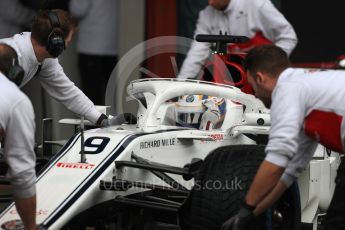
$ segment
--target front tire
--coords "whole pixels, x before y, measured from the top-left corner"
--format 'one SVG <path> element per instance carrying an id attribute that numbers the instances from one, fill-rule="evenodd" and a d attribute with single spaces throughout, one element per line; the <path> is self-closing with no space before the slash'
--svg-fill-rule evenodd
<path id="1" fill-rule="evenodd" d="M 229 218 L 237 213 L 240 203 L 244 198 L 255 175 L 261 163 L 265 157 L 264 146 L 260 145 L 239 145 L 237 146 L 228 146 L 219 148 L 215 150 L 207 156 L 201 169 L 195 180 L 195 184 L 187 201 L 181 208 L 180 222 L 182 230 L 219 230 L 222 224 Z M 299 195 L 290 189 L 284 195 L 276 204 L 273 208 L 262 215 L 252 225 L 251 229 L 256 229 L 275 230 L 279 229 L 284 230 L 295 230 L 299 229 L 300 216 Z"/>

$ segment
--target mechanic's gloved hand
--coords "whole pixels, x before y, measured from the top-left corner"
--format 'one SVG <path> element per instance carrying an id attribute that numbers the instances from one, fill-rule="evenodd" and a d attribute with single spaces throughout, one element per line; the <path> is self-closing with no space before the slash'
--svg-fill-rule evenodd
<path id="1" fill-rule="evenodd" d="M 243 202 L 240 207 L 239 213 L 233 216 L 223 223 L 221 230 L 248 230 L 249 224 L 255 217 L 254 216 L 253 212 L 255 208 L 256 207 L 250 206 L 244 202 Z"/>
<path id="2" fill-rule="evenodd" d="M 219 112 L 215 110 L 211 110 L 207 109 L 203 114 L 201 120 L 200 126 L 199 129 L 202 130 L 211 130 L 215 128 L 220 118 L 220 114 Z"/>
<path id="3" fill-rule="evenodd" d="M 123 113 L 125 114 L 120 114 L 116 116 L 108 117 L 106 115 L 102 114 L 97 123 L 98 124 L 103 127 L 108 126 L 120 125 L 125 123 L 132 124 L 136 124 L 137 120 L 137 119 L 133 114 L 129 113 Z M 101 121 L 99 120 L 102 119 Z"/>

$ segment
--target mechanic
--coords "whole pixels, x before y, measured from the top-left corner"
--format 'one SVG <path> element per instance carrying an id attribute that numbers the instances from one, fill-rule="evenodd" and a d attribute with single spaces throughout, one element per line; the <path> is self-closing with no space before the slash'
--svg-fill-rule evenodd
<path id="1" fill-rule="evenodd" d="M 343 120 L 345 113 L 344 105 L 345 101 L 345 72 L 340 70 L 320 71 L 314 71 L 303 69 L 289 68 L 290 63 L 286 54 L 281 48 L 271 45 L 263 45 L 250 51 L 244 61 L 244 67 L 247 72 L 249 82 L 252 86 L 257 97 L 263 101 L 267 107 L 271 109 L 271 125 L 268 144 L 265 150 L 267 155 L 260 167 L 252 183 L 238 214 L 232 217 L 223 224 L 222 230 L 239 229 L 246 229 L 247 224 L 256 216 L 260 214 L 274 203 L 297 178 L 310 161 L 319 143 L 334 151 L 343 153 L 345 140 L 345 124 Z M 336 188 L 326 216 L 325 225 L 326 230 L 345 229 L 345 204 L 343 196 L 345 192 L 344 171 L 344 160 L 339 167 L 336 182 Z"/>
<path id="2" fill-rule="evenodd" d="M 1 39 L 0 42 L 7 44 L 16 50 L 19 60 L 25 70 L 25 75 L 20 87 L 22 87 L 27 83 L 35 76 L 40 80 L 41 84 L 48 94 L 63 104 L 71 111 L 81 116 L 85 116 L 88 120 L 95 124 L 104 126 L 109 125 L 113 125 L 125 122 L 125 118 L 121 115 L 110 119 L 105 114 L 101 114 L 87 96 L 79 89 L 75 85 L 65 74 L 57 58 L 65 49 L 71 41 L 77 25 L 76 20 L 65 11 L 61 10 L 45 10 L 39 12 L 32 22 L 32 32 L 26 32 L 17 34 L 10 38 Z"/>
<path id="3" fill-rule="evenodd" d="M 19 66 L 16 52 L 10 47 L 0 43 L 0 134 L 0 142 L 4 149 L 4 158 L 9 167 L 8 172 L 8 176 L 11 182 L 16 209 L 24 225 L 25 229 L 30 230 L 36 229 L 36 191 L 35 183 L 36 177 L 35 169 L 36 159 L 34 151 L 34 134 L 35 130 L 34 115 L 32 104 L 25 94 L 21 92 L 17 85 L 16 85 L 8 79 L 18 82 L 23 77 L 24 73 L 23 69 Z"/>
<path id="4" fill-rule="evenodd" d="M 243 46 L 233 46 L 232 51 L 247 51 L 256 45 L 261 44 L 273 43 L 282 48 L 290 55 L 297 43 L 297 37 L 293 28 L 283 15 L 274 7 L 270 0 L 208 0 L 209 5 L 205 9 L 200 12 L 194 35 L 201 34 L 210 34 L 217 35 L 221 32 L 230 35 L 240 35 L 249 37 L 252 40 Z M 210 54 L 211 43 L 198 42 L 194 40 L 183 64 L 180 72 L 177 77 L 180 78 L 196 78 L 206 60 Z"/>

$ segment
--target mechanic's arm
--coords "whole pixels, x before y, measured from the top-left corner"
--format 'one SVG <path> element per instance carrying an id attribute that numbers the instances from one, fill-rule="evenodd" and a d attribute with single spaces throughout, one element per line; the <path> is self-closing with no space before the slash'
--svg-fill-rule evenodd
<path id="1" fill-rule="evenodd" d="M 290 186 L 299 175 L 303 168 L 309 161 L 315 149 L 315 145 L 313 141 L 304 134 L 303 125 L 306 107 L 304 103 L 307 99 L 306 94 L 308 87 L 297 83 L 284 83 L 283 87 L 278 84 L 272 95 L 271 118 L 272 125 L 270 129 L 269 140 L 265 150 L 267 154 L 265 160 L 260 167 L 247 195 L 245 200 L 250 205 L 254 207 L 266 198 L 266 201 L 261 205 L 261 209 L 265 206 L 271 205 L 281 194 L 286 188 Z M 281 179 L 285 186 L 278 184 Z M 256 210 L 255 213 L 260 213 L 262 210 Z"/>
<path id="2" fill-rule="evenodd" d="M 60 102 L 68 109 L 76 114 L 80 116 L 84 116 L 90 121 L 96 125 L 102 115 L 96 108 L 91 100 L 67 77 L 57 59 L 46 59 L 43 64 L 42 69 L 38 77 L 40 80 L 42 86 L 49 95 L 55 99 Z"/>
<path id="3" fill-rule="evenodd" d="M 199 42 L 195 40 L 191 43 L 191 47 L 188 52 L 177 78 L 183 79 L 192 78 L 196 78 L 201 69 L 211 52 L 211 43 Z M 194 40 L 196 35 L 201 34 L 211 34 L 211 31 L 209 23 L 209 19 L 203 10 L 199 14 L 199 16 L 194 34 Z"/>
<path id="4" fill-rule="evenodd" d="M 34 151 L 34 134 L 35 130 L 34 115 L 33 109 L 31 103 L 27 97 L 25 99 L 14 105 L 13 109 L 10 113 L 10 118 L 6 128 L 6 133 L 4 155 L 6 161 L 9 166 L 8 175 L 10 178 L 16 207 L 19 215 L 23 222 L 25 229 L 36 229 L 36 189 L 35 185 L 36 177 L 35 167 L 36 161 L 36 157 Z"/>
<path id="5" fill-rule="evenodd" d="M 284 193 L 287 189 L 288 187 L 281 181 L 279 181 L 269 194 L 259 203 L 257 205 L 254 211 L 254 215 L 257 216 L 263 213 L 264 211 L 273 206 L 273 205 Z"/>
<path id="6" fill-rule="evenodd" d="M 274 204 L 293 183 L 294 183 L 310 161 L 314 154 L 318 144 L 305 135 L 303 131 L 301 131 L 298 139 L 299 143 L 298 151 L 290 161 L 285 170 L 280 180 L 272 190 L 263 200 L 258 203 L 254 212 L 255 216 L 259 215 Z"/>
<path id="7" fill-rule="evenodd" d="M 250 223 L 259 212 L 264 211 L 265 206 L 266 202 L 262 203 L 262 205 L 258 205 L 262 201 L 272 202 L 270 201 L 276 198 L 272 196 L 268 196 L 274 188 L 278 183 L 280 178 L 284 171 L 284 168 L 265 160 L 260 166 L 258 171 L 243 202 L 240 204 L 240 208 L 237 214 L 231 217 L 226 221 L 222 225 L 221 230 L 243 230 L 248 229 L 248 226 Z M 270 200 L 266 200 L 267 197 Z"/>
<path id="8" fill-rule="evenodd" d="M 295 157 L 298 151 L 301 137 L 301 132 L 304 119 L 305 110 L 303 102 L 305 98 L 305 94 L 304 90 L 309 90 L 302 86 L 296 83 L 284 83 L 284 86 L 277 85 L 272 95 L 271 116 L 271 126 L 269 134 L 269 141 L 265 149 L 266 155 L 265 161 L 261 165 L 246 197 L 246 200 L 250 205 L 255 206 L 268 195 L 271 191 L 278 183 L 290 161 Z M 292 95 L 291 92 L 295 92 Z"/>
<path id="9" fill-rule="evenodd" d="M 262 23 L 260 26 L 264 35 L 272 41 L 275 45 L 281 47 L 289 56 L 293 50 L 296 46 L 298 41 L 297 36 L 291 24 L 287 20 L 282 13 L 277 10 L 274 6 L 271 1 L 266 1 L 257 12 L 258 16 L 258 21 Z"/>
<path id="10" fill-rule="evenodd" d="M 245 199 L 246 203 L 251 206 L 255 206 L 269 194 L 272 190 L 278 183 L 285 169 L 268 161 L 264 161 L 261 165 L 254 179 L 253 183 L 252 183 Z"/>
<path id="11" fill-rule="evenodd" d="M 264 199 L 272 190 L 278 183 L 285 169 L 285 168 L 279 166 L 270 162 L 265 160 L 261 165 L 254 179 L 246 196 L 245 200 L 247 204 L 251 206 L 256 207 L 258 203 Z"/>
<path id="12" fill-rule="evenodd" d="M 252 184 L 238 213 L 227 220 L 222 226 L 222 230 L 239 229 L 246 229 L 253 218 L 255 214 L 262 212 L 264 208 L 280 196 L 284 188 L 277 184 L 285 173 L 286 169 L 298 150 L 299 140 L 305 113 L 305 104 L 306 96 L 305 92 L 309 87 L 295 83 L 290 83 L 284 82 L 283 86 L 277 85 L 272 95 L 271 116 L 271 126 L 269 136 L 269 142 L 265 150 L 267 154 L 265 160 L 260 166 Z M 257 206 L 261 209 L 256 210 Z M 263 202 L 260 206 L 260 202 Z"/>
<path id="13" fill-rule="evenodd" d="M 36 218 L 35 220 L 36 214 L 36 195 L 31 197 L 25 198 L 18 198 L 18 197 L 14 199 L 16 208 L 24 225 L 26 230 L 35 230 L 36 228 Z"/>
<path id="14" fill-rule="evenodd" d="M 88 120 L 97 125 L 101 126 L 118 125 L 122 124 L 126 122 L 132 124 L 136 124 L 136 117 L 129 113 L 120 114 L 116 116 L 110 118 L 104 114 L 100 113 L 96 108 L 91 100 L 77 87 L 74 84 L 65 74 L 62 68 L 57 59 L 50 59 L 45 61 L 44 66 L 38 76 L 44 89 L 45 89 L 50 96 L 59 101 L 66 107 L 71 111 L 81 116 L 85 116 Z"/>

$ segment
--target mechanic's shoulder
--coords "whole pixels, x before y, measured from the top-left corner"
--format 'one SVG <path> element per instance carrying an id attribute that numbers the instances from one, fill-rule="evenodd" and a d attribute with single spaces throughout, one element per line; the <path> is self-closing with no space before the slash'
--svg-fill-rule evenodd
<path id="1" fill-rule="evenodd" d="M 34 112 L 33 111 L 33 106 L 30 99 L 25 95 L 25 94 L 20 97 L 22 98 L 19 98 L 18 103 L 15 105 L 20 108 L 21 111 L 25 112 L 26 115 L 30 115 L 31 114 L 32 116 Z M 29 112 L 30 114 L 28 114 Z"/>
<path id="2" fill-rule="evenodd" d="M 287 68 L 281 73 L 278 80 L 278 84 L 284 83 L 287 82 L 293 82 L 298 81 L 302 79 L 303 75 L 307 74 L 306 73 L 305 69 L 301 68 Z"/>
<path id="3" fill-rule="evenodd" d="M 296 77 L 291 77 L 291 79 L 286 79 L 283 81 L 278 81 L 277 86 L 276 84 L 277 91 L 286 93 L 287 92 L 293 92 L 297 93 L 299 91 L 303 91 L 307 89 L 308 87 L 305 83 Z"/>
<path id="4" fill-rule="evenodd" d="M 6 38 L 0 39 L 0 44 L 5 44 L 13 48 L 16 52 L 19 57 L 19 59 L 25 57 L 25 60 L 29 54 L 30 53 L 26 51 L 30 49 L 28 45 L 29 41 L 31 44 L 30 35 L 32 33 L 28 32 L 21 32 L 23 33 L 15 34 L 14 36 Z"/>
<path id="5" fill-rule="evenodd" d="M 13 104 L 19 103 L 23 101 L 28 102 L 31 104 L 31 102 L 27 95 L 20 90 L 14 83 L 13 86 L 13 87 L 11 91 L 10 92 L 9 96 L 10 96 L 12 100 L 11 104 L 15 105 Z"/>
<path id="6" fill-rule="evenodd" d="M 209 17 L 213 15 L 217 10 L 213 7 L 209 5 L 207 6 L 203 9 L 200 11 L 200 16 Z"/>
<path id="7" fill-rule="evenodd" d="M 22 92 L 19 89 L 19 92 L 16 92 L 15 97 L 14 103 L 11 103 L 11 112 L 13 116 L 13 113 L 19 113 L 31 118 L 32 120 L 34 117 L 34 113 L 33 106 L 30 99 Z"/>
<path id="8" fill-rule="evenodd" d="M 31 103 L 29 99 L 14 83 L 9 81 L 7 78 L 5 80 L 3 75 L 2 77 L 1 75 L 0 83 L 1 99 L 5 99 L 0 102 L 5 105 L 6 103 L 8 107 L 12 107 L 16 105 L 18 103 L 26 100 L 30 102 Z"/>
<path id="9" fill-rule="evenodd" d="M 0 41 L 0 43 L 5 43 L 5 44 L 17 42 L 24 42 L 21 40 L 26 39 L 30 39 L 31 33 L 32 32 L 20 32 L 22 33 L 14 34 L 13 36 L 5 38 L 1 38 Z"/>
<path id="10" fill-rule="evenodd" d="M 9 38 L 4 38 L 0 39 L 0 44 L 4 44 L 8 45 L 12 47 L 14 43 L 14 41 L 13 37 L 7 37 Z"/>

